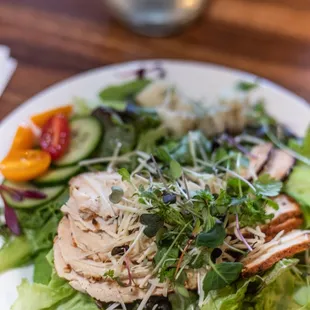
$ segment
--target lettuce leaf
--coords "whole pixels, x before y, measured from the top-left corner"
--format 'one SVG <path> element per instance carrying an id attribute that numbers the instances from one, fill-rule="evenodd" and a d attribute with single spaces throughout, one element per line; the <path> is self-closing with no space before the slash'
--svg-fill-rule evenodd
<path id="1" fill-rule="evenodd" d="M 56 307 L 56 306 L 61 300 L 69 298 L 72 294 L 68 284 L 64 280 L 62 284 L 58 279 L 55 279 L 56 275 L 53 275 L 51 281 L 48 286 L 38 283 L 30 284 L 27 280 L 23 279 L 21 284 L 17 287 L 19 297 L 18 298 L 10 310 L 31 310 L 52 309 Z M 50 283 L 54 281 L 58 282 L 56 287 L 51 287 L 56 285 Z"/>
<path id="2" fill-rule="evenodd" d="M 98 310 L 98 308 L 94 301 L 88 295 L 80 293 L 77 293 L 68 299 L 60 303 L 55 307 L 47 310 Z"/>
<path id="3" fill-rule="evenodd" d="M 74 290 L 65 280 L 61 279 L 54 273 L 49 284 L 45 285 L 37 283 L 30 284 L 25 278 L 17 289 L 19 296 L 18 298 L 10 310 L 82 310 L 98 310 L 95 301 L 90 297 Z"/>
<path id="4" fill-rule="evenodd" d="M 31 262 L 38 255 L 43 251 L 47 252 L 52 248 L 54 236 L 56 235 L 58 223 L 62 216 L 60 208 L 68 199 L 68 190 L 67 190 L 54 200 L 40 207 L 25 210 L 21 209 L 16 210 L 19 221 L 24 233 L 24 235 L 18 237 L 14 236 L 7 240 L 0 250 L 0 273 L 12 268 L 16 268 Z"/>
<path id="5" fill-rule="evenodd" d="M 90 297 L 75 290 L 69 285 L 67 281 L 59 277 L 53 268 L 49 283 L 45 285 L 41 283 L 36 283 L 30 284 L 27 280 L 23 279 L 21 284 L 17 287 L 18 293 L 18 298 L 10 309 L 12 310 L 81 310 L 85 309 L 90 310 L 98 310 L 95 301 Z M 49 263 L 52 263 L 52 251 L 45 257 Z"/>
<path id="6" fill-rule="evenodd" d="M 292 298 L 294 292 L 295 286 L 295 278 L 291 272 L 287 271 L 273 282 L 262 290 L 262 291 L 253 298 L 249 304 L 253 304 L 253 309 L 258 310 L 291 310 L 298 309 L 301 307 L 296 304 Z"/>
<path id="7" fill-rule="evenodd" d="M 43 251 L 35 258 L 34 263 L 34 268 L 33 281 L 36 283 L 40 283 L 46 285 L 50 282 L 51 278 L 52 271 L 52 267 L 45 256 L 48 254 L 46 251 Z"/>
<path id="8" fill-rule="evenodd" d="M 265 273 L 262 277 L 258 275 L 245 280 L 240 280 L 234 285 L 229 286 L 222 289 L 210 291 L 206 297 L 206 298 L 201 309 L 204 310 L 214 309 L 221 310 L 228 310 L 251 309 L 260 310 L 295 309 L 293 308 L 285 308 L 286 305 L 295 306 L 295 304 L 292 298 L 294 288 L 295 278 L 290 271 L 290 268 L 298 263 L 298 259 L 283 259 L 276 264 L 271 270 Z"/>
<path id="9" fill-rule="evenodd" d="M 0 273 L 10 269 L 19 267 L 27 263 L 32 258 L 33 254 L 33 249 L 31 244 L 25 236 L 17 236 L 19 237 L 14 237 L 4 244 L 4 245 L 0 250 Z"/>
<path id="10" fill-rule="evenodd" d="M 197 310 L 199 309 L 197 304 L 198 298 L 197 294 L 193 293 L 194 292 L 189 292 L 189 296 L 187 297 L 185 297 L 180 294 L 174 293 L 169 295 L 168 297 L 171 304 L 173 310 Z"/>
<path id="11" fill-rule="evenodd" d="M 296 283 L 296 279 L 290 270 L 290 268 L 298 263 L 298 259 L 283 259 L 276 264 L 273 268 L 262 277 L 263 281 L 263 286 L 259 288 L 259 291 L 252 297 L 248 298 L 249 304 L 253 304 L 253 309 L 258 310 L 292 310 L 297 309 L 296 306 L 297 306 L 292 297 L 294 292 Z"/>
<path id="12" fill-rule="evenodd" d="M 310 184 L 310 167 L 305 165 L 300 165 L 295 167 L 290 175 L 285 187 L 285 192 L 296 200 L 301 206 L 304 215 L 305 223 L 305 227 L 308 228 L 310 227 L 310 194 L 309 190 Z"/>
<path id="13" fill-rule="evenodd" d="M 309 126 L 306 132 L 302 143 L 301 144 L 298 140 L 292 139 L 289 142 L 289 147 L 298 153 L 306 157 L 310 158 L 310 126 Z"/>
<path id="14" fill-rule="evenodd" d="M 223 289 L 210 291 L 207 296 L 201 309 L 204 310 L 214 309 L 221 310 L 237 310 L 241 308 L 245 299 L 248 287 L 253 283 L 260 281 L 257 277 L 253 277 L 249 279 L 240 283 L 236 287 L 232 286 L 229 286 Z"/>
<path id="15" fill-rule="evenodd" d="M 295 302 L 299 305 L 302 306 L 306 306 L 308 310 L 310 307 L 310 286 L 302 286 L 296 291 L 293 297 Z"/>

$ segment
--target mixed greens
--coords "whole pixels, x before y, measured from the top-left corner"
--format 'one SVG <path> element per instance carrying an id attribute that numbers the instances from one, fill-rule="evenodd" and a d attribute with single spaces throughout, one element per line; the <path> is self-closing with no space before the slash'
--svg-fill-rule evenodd
<path id="1" fill-rule="evenodd" d="M 18 289 L 19 296 L 11 310 L 120 309 L 141 309 L 141 299 L 128 304 L 121 302 L 104 302 L 77 291 L 54 270 L 53 245 L 59 223 L 63 215 L 60 209 L 70 198 L 68 182 L 70 178 L 84 172 L 117 172 L 133 193 L 132 198 L 127 197 L 122 186 L 111 185 L 109 199 L 112 206 L 134 198 L 137 206 L 137 227 L 133 232 L 150 239 L 156 250 L 151 260 L 152 274 L 158 283 L 166 286 L 166 293 L 159 296 L 148 296 L 142 300 L 143 309 L 201 310 L 252 309 L 310 309 L 309 264 L 308 250 L 310 242 L 303 244 L 301 249 L 288 251 L 277 260 L 256 266 L 257 255 L 263 256 L 269 254 L 260 250 L 267 244 L 277 247 L 283 239 L 302 225 L 303 229 L 294 239 L 307 236 L 310 225 L 310 128 L 303 139 L 297 137 L 265 112 L 263 101 L 251 103 L 249 93 L 258 86 L 244 81 L 235 86 L 236 97 L 219 102 L 220 107 L 204 107 L 203 102 L 196 102 L 180 95 L 177 90 L 166 83 L 147 79 L 145 70 L 138 70 L 138 79 L 103 89 L 99 95 L 101 103 L 93 109 L 82 99 L 76 100 L 75 113 L 70 117 L 71 142 L 59 157 L 52 158 L 52 166 L 47 172 L 26 183 L 5 180 L 0 189 L 5 204 L 6 220 L 0 226 L 3 245 L 0 251 L 0 272 L 34 262 L 34 283 L 23 280 Z M 135 286 L 135 280 L 126 257 L 132 244 L 112 248 L 111 254 L 116 260 L 124 259 L 128 284 L 113 267 L 102 274 L 102 278 L 123 287 Z M 287 205 L 293 197 L 299 211 L 289 229 L 272 224 L 280 210 L 283 196 Z M 284 162 L 287 154 L 289 160 L 280 178 L 266 162 L 277 155 Z M 266 149 L 266 159 L 258 166 L 259 154 L 252 151 L 263 145 Z M 194 285 L 190 284 L 190 276 L 195 278 Z M 164 72 L 161 68 L 156 68 L 162 77 Z M 235 118 L 224 118 L 233 113 Z"/>

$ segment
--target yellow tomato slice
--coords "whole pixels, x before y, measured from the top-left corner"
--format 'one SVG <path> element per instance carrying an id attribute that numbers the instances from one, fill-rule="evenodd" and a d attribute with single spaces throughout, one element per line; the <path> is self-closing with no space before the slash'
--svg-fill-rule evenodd
<path id="1" fill-rule="evenodd" d="M 39 176 L 45 172 L 49 167 L 51 162 L 51 158 L 50 154 L 44 151 L 38 150 L 16 150 L 8 155 L 0 164 L 0 170 L 4 177 L 9 180 L 14 181 L 26 181 L 31 180 Z"/>
<path id="2" fill-rule="evenodd" d="M 17 150 L 23 150 L 30 149 L 33 147 L 35 140 L 35 136 L 31 128 L 27 126 L 19 126 L 14 137 L 13 142 L 11 146 L 10 153 Z"/>
<path id="3" fill-rule="evenodd" d="M 73 108 L 73 106 L 71 105 L 65 105 L 67 106 L 63 106 L 38 114 L 36 114 L 31 117 L 31 121 L 37 126 L 41 128 L 42 128 L 49 119 L 53 116 L 57 114 L 62 114 L 68 117 L 71 115 Z"/>

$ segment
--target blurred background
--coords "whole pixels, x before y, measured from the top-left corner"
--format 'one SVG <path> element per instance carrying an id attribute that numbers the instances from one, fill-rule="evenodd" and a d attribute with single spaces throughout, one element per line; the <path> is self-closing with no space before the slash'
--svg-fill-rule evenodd
<path id="1" fill-rule="evenodd" d="M 163 58 L 194 60 L 215 63 L 251 72 L 281 84 L 310 101 L 310 0 L 209 0 L 205 1 L 187 0 L 172 1 L 190 10 L 197 5 L 202 7 L 199 18 L 186 27 L 181 27 L 178 22 L 187 18 L 185 23 L 194 18 L 196 14 L 183 12 L 173 15 L 173 27 L 155 28 L 146 28 L 144 19 L 140 25 L 131 24 L 131 28 L 114 19 L 110 12 L 119 17 L 117 5 L 121 5 L 133 15 L 135 20 L 140 20 L 146 14 L 139 14 L 140 10 L 147 10 L 147 5 L 134 10 L 132 0 L 123 1 L 117 0 L 0 0 L 0 43 L 10 47 L 12 56 L 18 61 L 17 70 L 0 100 L 0 119 L 24 101 L 49 85 L 83 71 L 110 64 L 140 59 Z M 169 37 L 149 37 L 138 34 L 142 32 L 153 35 L 169 34 Z M 153 4 L 157 1 L 164 5 L 162 0 L 148 0 Z M 107 6 L 112 4 L 114 8 L 109 11 Z"/>

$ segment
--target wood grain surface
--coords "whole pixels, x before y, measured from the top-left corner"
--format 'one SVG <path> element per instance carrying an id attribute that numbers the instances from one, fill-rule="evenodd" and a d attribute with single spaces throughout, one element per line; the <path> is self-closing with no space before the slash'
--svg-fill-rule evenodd
<path id="1" fill-rule="evenodd" d="M 210 0 L 201 18 L 183 32 L 175 36 L 159 39 L 140 36 L 123 27 L 110 17 L 101 0 L 0 0 L 0 44 L 8 45 L 12 49 L 12 54 L 18 61 L 18 68 L 4 94 L 0 99 L 0 119 L 33 95 L 50 85 L 82 71 L 109 64 L 139 59 L 166 58 L 196 60 L 215 63 L 248 71 L 267 78 L 280 84 L 310 101 L 310 0 Z"/>

